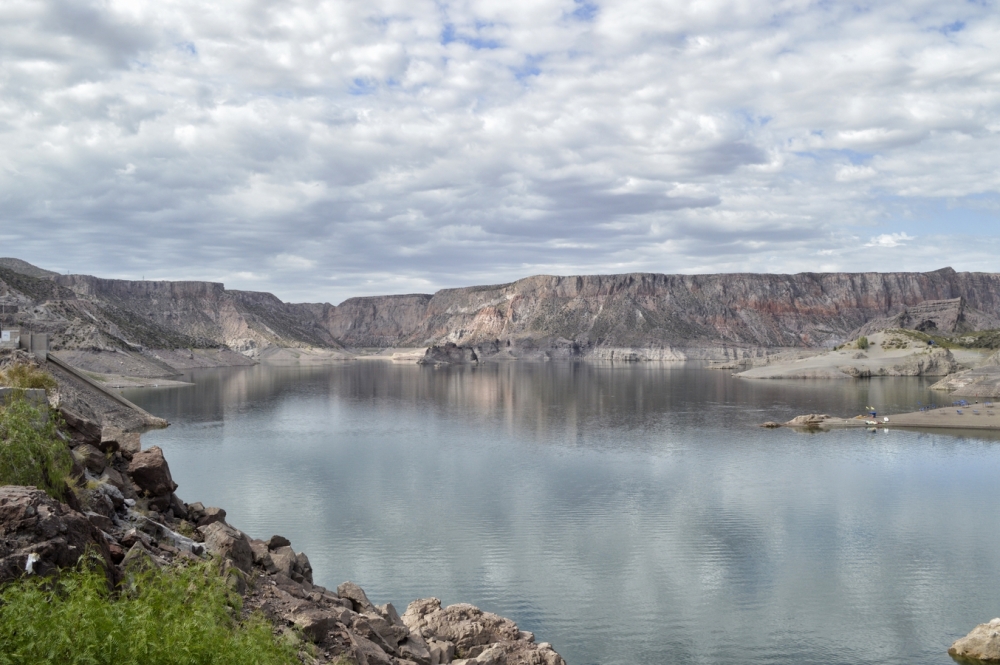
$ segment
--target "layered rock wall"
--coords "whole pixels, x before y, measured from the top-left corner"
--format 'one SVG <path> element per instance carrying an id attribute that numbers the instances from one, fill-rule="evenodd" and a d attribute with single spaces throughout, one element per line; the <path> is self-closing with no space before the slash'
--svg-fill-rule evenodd
<path id="1" fill-rule="evenodd" d="M 93 328 L 112 338 L 163 348 L 224 345 L 252 356 L 267 347 L 381 348 L 456 345 L 474 350 L 478 358 L 584 357 L 624 359 L 742 358 L 776 348 L 823 348 L 851 339 L 857 331 L 885 325 L 934 325 L 939 330 L 979 329 L 1000 326 L 1000 273 L 958 273 L 949 268 L 925 273 L 843 273 L 672 275 L 644 273 L 564 277 L 534 276 L 506 284 L 440 290 L 436 293 L 350 298 L 338 306 L 322 303 L 288 304 L 267 293 L 226 290 L 220 283 L 111 280 L 79 275 L 31 277 L 0 267 L 0 294 L 26 313 L 25 322 L 38 327 L 44 318 L 74 322 L 78 329 Z M 70 348 L 85 348 L 97 333 L 75 332 L 63 334 L 54 323 L 51 330 Z"/>
<path id="2" fill-rule="evenodd" d="M 1000 314 L 1000 274 L 958 273 L 950 268 L 927 273 L 841 273 L 687 275 L 637 274 L 569 277 L 537 276 L 502 285 L 441 290 L 432 296 L 390 296 L 352 299 L 331 311 L 326 326 L 344 346 L 381 345 L 406 346 L 451 343 L 472 347 L 499 341 L 503 348 L 523 346 L 576 346 L 584 356 L 603 348 L 627 349 L 640 356 L 691 356 L 691 349 L 802 347 L 833 346 L 870 320 L 890 317 L 928 300 L 961 299 L 994 321 Z"/>

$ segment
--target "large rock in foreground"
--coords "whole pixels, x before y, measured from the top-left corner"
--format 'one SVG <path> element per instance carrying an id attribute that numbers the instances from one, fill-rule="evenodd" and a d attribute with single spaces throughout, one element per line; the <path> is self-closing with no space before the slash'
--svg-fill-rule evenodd
<path id="1" fill-rule="evenodd" d="M 173 481 L 169 468 L 162 451 L 158 446 L 153 446 L 148 449 L 134 454 L 128 470 L 134 484 L 147 495 L 151 497 L 166 496 L 178 488 L 177 484 Z"/>
<path id="2" fill-rule="evenodd" d="M 458 658 L 452 662 L 458 665 L 565 665 L 565 661 L 546 643 L 535 644 L 533 634 L 520 630 L 513 621 L 492 613 L 485 612 L 470 604 L 457 604 L 442 608 L 440 600 L 430 598 L 412 601 L 401 619 L 413 636 L 419 636 L 426 642 L 432 655 L 432 662 L 449 662 L 452 653 Z"/>
<path id="3" fill-rule="evenodd" d="M 44 492 L 33 487 L 13 486 L 0 486 L 0 584 L 20 577 L 25 574 L 49 574 L 57 569 L 74 566 L 89 548 L 104 559 L 107 569 L 111 570 L 111 556 L 107 543 L 101 533 L 84 515 L 53 499 Z"/>
<path id="4" fill-rule="evenodd" d="M 995 618 L 988 623 L 978 625 L 966 636 L 954 642 L 948 651 L 949 655 L 960 658 L 990 662 L 1000 662 L 1000 618 Z"/>

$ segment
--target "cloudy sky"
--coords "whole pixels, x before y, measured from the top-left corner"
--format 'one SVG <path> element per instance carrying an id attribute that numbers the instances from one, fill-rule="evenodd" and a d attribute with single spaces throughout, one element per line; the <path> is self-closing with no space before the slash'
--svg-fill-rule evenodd
<path id="1" fill-rule="evenodd" d="M 502 282 L 537 273 L 810 271 L 843 270 L 1000 270 L 1000 3 L 899 0 L 878 3 L 783 0 L 465 0 L 284 0 L 4 0 L 0 5 L 0 256 L 15 256 L 55 270 L 124 278 L 217 280 L 235 288 L 272 291 L 286 300 L 339 301 L 353 295 L 432 291 L 440 287 Z"/>

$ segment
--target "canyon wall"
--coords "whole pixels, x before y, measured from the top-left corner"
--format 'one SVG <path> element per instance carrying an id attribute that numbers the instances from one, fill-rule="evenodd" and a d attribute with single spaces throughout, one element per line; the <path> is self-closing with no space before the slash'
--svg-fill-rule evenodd
<path id="1" fill-rule="evenodd" d="M 601 354 L 600 349 L 682 350 L 687 357 L 698 356 L 701 348 L 710 357 L 726 349 L 743 350 L 782 347 L 824 347 L 845 341 L 855 330 L 871 320 L 887 318 L 926 301 L 962 298 L 963 305 L 977 313 L 976 321 L 1000 318 L 1000 274 L 958 273 L 949 268 L 928 273 L 844 273 L 677 275 L 639 273 L 618 275 L 565 277 L 537 276 L 502 285 L 441 290 L 432 296 L 389 296 L 351 299 L 332 311 L 326 325 L 344 346 L 360 346 L 377 339 L 381 345 L 419 345 L 448 343 L 481 348 L 489 356 L 497 345 L 498 351 L 547 347 L 570 354 Z"/>
<path id="2" fill-rule="evenodd" d="M 223 345 L 251 355 L 268 346 L 339 348 L 377 348 L 455 344 L 487 357 L 573 357 L 652 359 L 743 357 L 776 348 L 824 348 L 848 340 L 868 323 L 917 319 L 925 312 L 943 321 L 946 310 L 950 327 L 1000 327 L 1000 273 L 959 273 L 949 268 L 923 273 L 841 273 L 674 275 L 643 273 L 565 277 L 534 276 L 506 284 L 440 290 L 436 293 L 350 298 L 338 306 L 322 303 L 286 304 L 270 293 L 228 290 L 220 283 L 110 280 L 80 275 L 24 275 L 0 264 L 0 301 L 22 306 L 22 322 L 36 326 L 62 319 L 64 348 L 83 347 L 99 337 L 162 348 Z M 92 329 L 89 335 L 80 333 L 80 327 Z"/>

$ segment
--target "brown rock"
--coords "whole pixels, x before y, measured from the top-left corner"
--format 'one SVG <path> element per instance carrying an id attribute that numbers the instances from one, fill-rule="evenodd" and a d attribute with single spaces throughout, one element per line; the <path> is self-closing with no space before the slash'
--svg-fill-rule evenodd
<path id="1" fill-rule="evenodd" d="M 167 496 L 177 488 L 177 484 L 172 479 L 168 465 L 159 446 L 154 446 L 146 450 L 135 454 L 129 465 L 129 473 L 133 481 L 146 495 L 154 497 Z"/>
<path id="2" fill-rule="evenodd" d="M 125 551 L 118 543 L 109 542 L 108 545 L 112 562 L 117 565 L 121 563 L 125 556 Z"/>
<path id="3" fill-rule="evenodd" d="M 296 553 L 295 573 L 296 571 L 302 577 L 305 582 L 312 583 L 313 579 L 313 573 L 311 565 L 307 556 L 304 552 Z"/>
<path id="4" fill-rule="evenodd" d="M 25 571 L 29 555 L 33 555 L 32 571 L 36 574 L 46 575 L 58 568 L 73 566 L 88 547 L 94 548 L 110 570 L 111 557 L 108 545 L 101 533 L 85 516 L 48 496 L 45 492 L 32 487 L 0 486 L 0 583 L 20 577 Z"/>
<path id="5" fill-rule="evenodd" d="M 293 573 L 296 562 L 296 555 L 290 546 L 284 546 L 270 552 L 270 557 L 276 571 L 288 577 L 293 579 Z"/>
<path id="6" fill-rule="evenodd" d="M 209 552 L 232 560 L 235 566 L 246 574 L 252 570 L 253 555 L 248 538 L 241 532 L 221 522 L 216 522 L 205 526 L 198 527 L 198 531 L 203 536 L 205 546 Z"/>
<path id="7" fill-rule="evenodd" d="M 290 541 L 286 538 L 282 536 L 278 535 L 274 535 L 269 539 L 268 544 L 269 549 L 275 550 L 281 547 L 288 547 L 291 545 Z"/>
<path id="8" fill-rule="evenodd" d="M 96 476 L 100 476 L 108 463 L 104 453 L 97 448 L 90 444 L 84 443 L 75 447 L 72 451 L 73 457 L 88 470 Z"/>
<path id="9" fill-rule="evenodd" d="M 374 606 L 367 597 L 363 589 L 353 582 L 347 581 L 337 587 L 337 594 L 339 597 L 349 599 L 352 603 L 354 611 L 360 613 L 366 613 L 377 612 Z"/>
<path id="10" fill-rule="evenodd" d="M 86 443 L 99 447 L 102 437 L 102 432 L 100 424 L 72 410 L 65 408 L 61 408 L 60 412 L 69 429 L 73 431 L 73 444 Z"/>
<path id="11" fill-rule="evenodd" d="M 995 662 L 1000 661 L 1000 618 L 995 618 L 989 622 L 978 625 L 966 636 L 954 642 L 948 650 L 950 656 L 987 662 Z"/>
<path id="12" fill-rule="evenodd" d="M 225 523 L 226 513 L 224 509 L 217 507 L 209 507 L 198 512 L 202 513 L 197 522 L 198 526 L 206 526 L 210 524 L 218 522 Z"/>
<path id="13" fill-rule="evenodd" d="M 109 533 L 114 529 L 114 525 L 111 519 L 101 514 L 93 512 L 86 512 L 85 515 L 91 524 L 105 532 Z"/>
<path id="14" fill-rule="evenodd" d="M 338 615 L 328 611 L 313 607 L 291 614 L 287 619 L 298 627 L 307 638 L 316 643 L 321 642 L 332 627 L 336 624 Z"/>
<path id="15" fill-rule="evenodd" d="M 266 542 L 261 540 L 251 540 L 250 543 L 254 564 L 262 567 L 267 573 L 276 573 L 277 569 L 272 560 Z"/>
<path id="16" fill-rule="evenodd" d="M 127 483 L 121 473 L 112 467 L 110 466 L 105 469 L 103 474 L 99 479 L 102 483 L 106 483 L 115 487 L 124 495 L 131 487 L 131 483 Z"/>
<path id="17" fill-rule="evenodd" d="M 455 653 L 468 661 L 469 665 L 502 665 L 506 663 L 538 663 L 548 665 L 565 665 L 563 660 L 547 643 L 533 644 L 533 636 L 519 630 L 514 622 L 467 604 L 455 604 L 442 609 L 438 598 L 416 600 L 410 604 L 401 619 L 409 629 L 411 635 L 422 635 L 427 641 L 433 663 L 436 656 L 440 660 L 445 654 L 441 653 L 441 644 L 448 643 L 454 645 Z"/>

